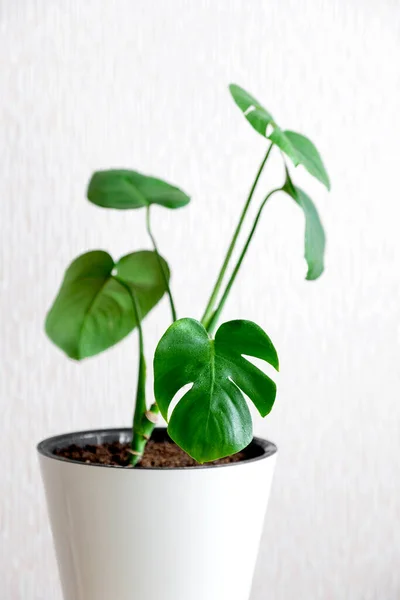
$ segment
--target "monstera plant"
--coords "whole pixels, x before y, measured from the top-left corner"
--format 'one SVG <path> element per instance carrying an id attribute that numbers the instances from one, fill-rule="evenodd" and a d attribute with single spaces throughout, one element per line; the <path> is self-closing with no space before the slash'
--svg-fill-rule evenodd
<path id="1" fill-rule="evenodd" d="M 99 207 L 121 210 L 142 209 L 146 212 L 146 227 L 153 249 L 136 251 L 115 261 L 107 252 L 100 250 L 91 251 L 77 258 L 67 269 L 58 294 L 47 316 L 46 331 L 51 340 L 71 358 L 78 361 L 97 354 L 116 344 L 136 328 L 139 342 L 136 398 L 132 431 L 131 458 L 132 465 L 139 463 L 160 413 L 168 423 L 168 433 L 175 442 L 200 464 L 236 453 L 248 445 L 252 438 L 252 421 L 247 399 L 251 401 L 263 418 L 270 412 L 275 401 L 276 387 L 274 381 L 245 357 L 261 359 L 278 371 L 279 365 L 277 353 L 268 336 L 259 325 L 247 320 L 235 320 L 221 324 L 214 335 L 221 313 L 258 225 L 266 203 L 275 195 L 291 198 L 303 212 L 305 220 L 305 256 L 308 280 L 316 280 L 324 270 L 325 235 L 318 213 L 310 197 L 293 183 L 290 162 L 294 167 L 301 165 L 329 190 L 329 178 L 320 156 L 312 142 L 301 134 L 280 128 L 270 113 L 252 96 L 237 85 L 230 85 L 230 91 L 234 100 L 251 126 L 266 140 L 266 152 L 255 177 L 201 320 L 190 318 L 178 319 L 170 284 L 170 272 L 167 262 L 160 254 L 151 226 L 152 206 L 176 209 L 187 205 L 191 199 L 182 190 L 159 179 L 126 169 L 100 171 L 93 174 L 87 189 L 87 199 Z M 146 398 L 146 365 L 144 349 L 143 319 L 165 295 L 169 298 L 172 323 L 160 340 L 154 355 L 154 401 L 149 405 Z M 232 266 L 233 255 L 259 180 L 273 150 L 279 151 L 284 162 L 285 178 L 281 185 L 265 194 L 237 259 Z M 171 404 L 179 391 L 182 396 L 171 411 Z"/>

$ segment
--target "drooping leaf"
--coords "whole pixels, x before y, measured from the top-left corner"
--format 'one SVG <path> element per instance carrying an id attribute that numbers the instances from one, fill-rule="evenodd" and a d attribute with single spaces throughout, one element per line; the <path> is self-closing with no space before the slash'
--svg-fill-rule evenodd
<path id="1" fill-rule="evenodd" d="M 119 282 L 118 278 L 124 281 L 135 295 L 140 308 L 140 313 L 143 317 L 158 303 L 165 291 L 165 285 L 155 253 L 150 251 L 140 251 L 125 256 L 115 263 L 109 254 L 103 251 L 91 251 L 80 256 L 69 266 L 57 296 L 47 316 L 45 328 L 49 338 L 71 358 L 78 360 L 95 355 L 112 346 L 128 335 L 137 324 L 131 296 L 128 290 Z M 166 262 L 162 260 L 169 278 L 169 271 Z"/>
<path id="2" fill-rule="evenodd" d="M 274 403 L 276 392 L 275 383 L 259 369 L 245 359 L 243 355 L 260 358 L 278 370 L 278 359 L 275 348 L 266 333 L 258 326 L 250 321 L 238 320 L 227 322 L 218 329 L 214 340 L 210 339 L 203 325 L 194 319 L 184 318 L 171 325 L 159 342 L 154 356 L 155 398 L 163 416 L 167 421 L 170 404 L 177 392 L 186 384 L 193 384 L 174 408 L 169 420 L 168 431 L 174 441 L 200 463 L 213 460 L 236 453 L 248 445 L 252 438 L 252 423 L 250 413 L 243 393 L 247 395 L 263 417 L 269 413 Z"/>
<path id="3" fill-rule="evenodd" d="M 324 269 L 325 235 L 323 227 L 316 208 L 309 196 L 302 190 L 294 185 L 286 169 L 286 182 L 282 189 L 295 200 L 298 205 L 302 208 L 305 218 L 305 251 L 304 256 L 308 266 L 308 270 L 306 280 L 315 280 L 321 275 Z"/>
<path id="4" fill-rule="evenodd" d="M 292 161 L 295 166 L 302 165 L 307 169 L 307 171 L 325 185 L 329 191 L 330 185 L 329 177 L 323 163 L 319 153 L 314 145 L 307 137 L 292 131 L 283 131 L 277 126 L 268 138 L 281 149 Z"/>
<path id="5" fill-rule="evenodd" d="M 273 118 L 269 112 L 252 96 L 242 88 L 235 84 L 231 84 L 229 87 L 231 94 L 236 104 L 242 111 L 248 121 L 257 132 L 266 138 L 267 125 L 274 124 Z"/>
<path id="6" fill-rule="evenodd" d="M 110 170 L 98 171 L 93 174 L 89 183 L 87 194 L 89 201 L 101 207 L 117 209 L 135 209 L 148 206 L 152 204 L 157 204 L 171 209 L 182 207 L 189 203 L 190 199 L 183 191 L 162 180 L 144 175 L 135 171 L 123 169 L 112 169 Z"/>

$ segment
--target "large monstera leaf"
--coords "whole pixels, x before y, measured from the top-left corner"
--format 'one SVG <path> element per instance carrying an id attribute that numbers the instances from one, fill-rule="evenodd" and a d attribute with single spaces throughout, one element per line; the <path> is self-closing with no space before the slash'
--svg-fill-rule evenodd
<path id="1" fill-rule="evenodd" d="M 179 390 L 187 384 L 192 384 L 191 389 L 185 393 L 173 410 L 169 420 L 168 431 L 172 439 L 191 456 L 200 463 L 214 460 L 237 452 L 246 447 L 252 440 L 252 420 L 244 394 L 252 401 L 263 417 L 271 411 L 276 395 L 276 385 L 270 378 L 246 359 L 245 355 L 262 359 L 278 370 L 278 357 L 272 342 L 263 330 L 253 322 L 242 320 L 231 321 L 220 326 L 213 341 L 201 323 L 193 319 L 183 318 L 171 325 L 159 342 L 154 359 L 155 397 L 163 417 L 168 421 L 170 404 Z"/>
<path id="2" fill-rule="evenodd" d="M 77 258 L 68 268 L 57 296 L 46 318 L 46 332 L 50 339 L 71 358 L 78 360 L 98 354 L 117 343 L 132 331 L 138 325 L 131 294 L 135 295 L 142 319 L 158 302 L 165 292 L 165 283 L 156 254 L 150 251 L 136 252 L 123 257 L 116 264 L 108 253 L 99 250 L 86 253 Z M 169 279 L 169 270 L 165 260 L 161 259 L 163 267 Z"/>
<path id="3" fill-rule="evenodd" d="M 89 183 L 87 194 L 89 201 L 101 207 L 119 209 L 135 209 L 155 204 L 174 209 L 182 207 L 189 203 L 190 199 L 185 193 L 178 188 L 162 180 L 139 173 L 135 171 L 123 169 L 113 169 L 109 170 L 98 171 L 93 174 Z"/>

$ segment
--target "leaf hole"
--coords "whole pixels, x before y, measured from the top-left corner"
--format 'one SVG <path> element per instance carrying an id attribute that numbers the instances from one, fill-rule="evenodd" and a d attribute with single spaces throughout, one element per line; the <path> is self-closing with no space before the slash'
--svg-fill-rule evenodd
<path id="1" fill-rule="evenodd" d="M 257 108 L 253 105 L 249 106 L 244 112 L 245 117 L 246 116 L 250 113 L 255 111 L 256 109 Z"/>
<path id="2" fill-rule="evenodd" d="M 118 271 L 117 267 L 114 267 L 111 272 L 111 275 L 115 277 L 117 275 Z"/>
<path id="3" fill-rule="evenodd" d="M 273 127 L 272 123 L 268 123 L 266 129 L 266 137 L 268 137 L 272 134 L 274 130 L 274 125 Z"/>
<path id="4" fill-rule="evenodd" d="M 276 380 L 278 373 L 274 368 L 274 367 L 265 361 L 261 359 L 255 357 L 242 354 L 242 357 L 252 364 L 254 366 L 264 373 L 274 381 Z"/>
<path id="5" fill-rule="evenodd" d="M 193 383 L 190 383 L 185 385 L 175 394 L 169 406 L 168 413 L 168 422 L 176 406 L 185 394 L 193 387 Z"/>

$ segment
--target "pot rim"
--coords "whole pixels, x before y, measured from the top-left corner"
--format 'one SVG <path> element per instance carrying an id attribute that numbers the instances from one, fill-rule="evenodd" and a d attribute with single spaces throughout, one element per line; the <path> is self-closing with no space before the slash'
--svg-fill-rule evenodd
<path id="1" fill-rule="evenodd" d="M 61 434 L 47 438 L 38 443 L 36 448 L 39 455 L 62 462 L 78 465 L 84 467 L 91 467 L 111 469 L 122 469 L 126 471 L 132 471 L 136 473 L 143 471 L 181 471 L 210 469 L 232 467 L 237 467 L 265 459 L 273 455 L 277 452 L 277 447 L 274 443 L 259 437 L 254 437 L 248 447 L 252 446 L 253 452 L 258 453 L 248 459 L 234 463 L 230 463 L 217 465 L 209 464 L 205 464 L 198 466 L 176 467 L 142 467 L 138 469 L 131 469 L 121 466 L 86 463 L 55 455 L 54 450 L 61 447 L 73 444 L 92 443 L 100 444 L 106 441 L 114 441 L 117 439 L 122 442 L 128 442 L 131 438 L 132 428 L 118 427 L 116 428 L 110 428 L 87 430 Z M 166 427 L 156 427 L 153 432 L 160 437 L 169 438 Z"/>

